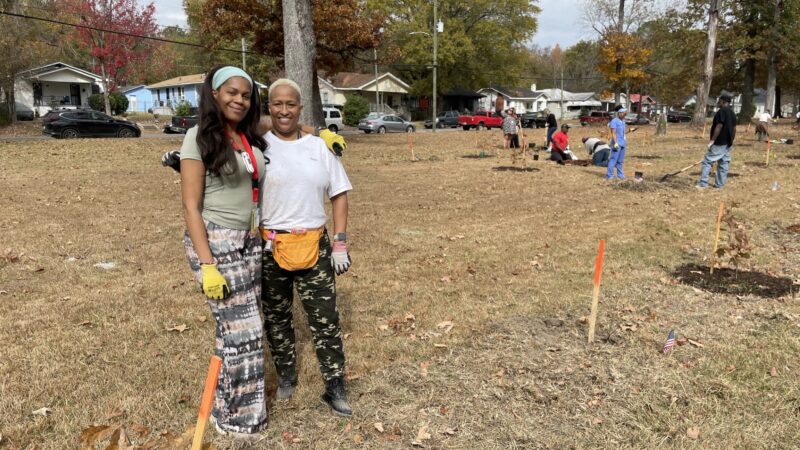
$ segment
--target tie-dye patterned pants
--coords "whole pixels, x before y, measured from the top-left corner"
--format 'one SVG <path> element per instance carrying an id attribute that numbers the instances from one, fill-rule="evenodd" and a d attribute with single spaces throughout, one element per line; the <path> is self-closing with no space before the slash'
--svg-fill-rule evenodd
<path id="1" fill-rule="evenodd" d="M 225 300 L 207 300 L 216 322 L 216 340 L 215 353 L 223 362 L 216 387 L 214 407 L 212 413 L 222 430 L 243 433 L 257 433 L 267 427 L 268 418 L 264 389 L 263 325 L 259 312 L 261 285 L 261 256 L 262 246 L 260 236 L 251 237 L 248 231 L 228 229 L 205 221 L 209 245 L 218 269 L 229 285 L 232 294 Z M 199 260 L 187 232 L 183 238 L 189 263 L 198 281 L 202 281 Z"/>

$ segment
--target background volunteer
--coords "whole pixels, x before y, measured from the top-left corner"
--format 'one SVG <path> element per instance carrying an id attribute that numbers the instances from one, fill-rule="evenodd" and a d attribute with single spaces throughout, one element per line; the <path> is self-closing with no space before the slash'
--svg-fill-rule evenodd
<path id="1" fill-rule="evenodd" d="M 621 180 L 625 180 L 623 167 L 627 144 L 625 136 L 625 130 L 626 126 L 624 120 L 627 113 L 627 109 L 618 105 L 615 109 L 616 115 L 609 124 L 611 135 L 610 143 L 611 151 L 609 158 L 607 173 L 607 180 L 613 180 L 615 176 L 614 172 L 616 168 L 616 176 Z"/>
<path id="2" fill-rule="evenodd" d="M 257 131 L 260 113 L 260 99 L 249 75 L 241 69 L 226 66 L 212 69 L 205 79 L 201 92 L 198 125 L 188 130 L 181 148 L 181 178 L 182 198 L 187 229 L 184 239 L 186 253 L 191 267 L 205 294 L 216 324 L 215 354 L 222 359 L 211 420 L 220 433 L 238 437 L 255 437 L 268 423 L 264 391 L 263 329 L 258 305 L 261 287 L 261 239 L 253 223 L 253 214 L 257 212 L 258 182 L 264 179 L 265 160 L 261 152 L 267 143 Z"/>
<path id="3" fill-rule="evenodd" d="M 703 189 L 707 187 L 712 164 L 716 161 L 717 167 L 715 179 L 715 188 L 723 188 L 727 180 L 728 169 L 731 159 L 732 146 L 735 138 L 736 130 L 736 115 L 730 107 L 732 98 L 726 94 L 719 96 L 718 103 L 719 109 L 714 116 L 711 129 L 710 141 L 708 145 L 708 150 L 702 162 L 701 175 L 697 187 Z"/>
<path id="4" fill-rule="evenodd" d="M 345 360 L 339 314 L 336 303 L 335 274 L 340 275 L 347 271 L 350 265 L 346 241 L 348 205 L 347 194 L 352 188 L 341 161 L 329 150 L 321 139 L 301 133 L 298 122 L 303 107 L 300 89 L 293 81 L 282 79 L 274 82 L 269 88 L 269 107 L 274 128 L 266 136 L 269 146 L 265 154 L 271 161 L 264 183 L 261 229 L 269 238 L 274 232 L 276 241 L 282 234 L 293 233 L 298 234 L 323 228 L 326 224 L 325 199 L 331 199 L 335 237 L 332 246 L 325 229 L 319 240 L 318 259 L 311 268 L 300 270 L 288 270 L 278 265 L 267 241 L 263 257 L 263 305 L 267 335 L 279 382 L 277 399 L 289 399 L 293 393 L 298 379 L 292 311 L 293 291 L 295 287 L 307 315 L 325 388 L 322 398 L 336 414 L 348 416 L 353 413 L 347 401 L 344 380 Z"/>
<path id="5" fill-rule="evenodd" d="M 610 146 L 599 138 L 592 138 L 584 137 L 582 140 L 585 146 L 587 152 L 592 158 L 592 164 L 596 166 L 607 167 L 610 153 Z"/>
<path id="6" fill-rule="evenodd" d="M 571 125 L 562 123 L 561 130 L 552 135 L 552 143 L 551 160 L 555 161 L 560 165 L 565 165 L 565 161 L 573 159 L 567 154 L 568 150 L 568 133 Z"/>

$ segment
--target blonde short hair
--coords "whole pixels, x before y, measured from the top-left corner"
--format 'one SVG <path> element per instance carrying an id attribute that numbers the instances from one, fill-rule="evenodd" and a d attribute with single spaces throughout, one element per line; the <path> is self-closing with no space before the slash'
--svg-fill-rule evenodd
<path id="1" fill-rule="evenodd" d="M 268 101 L 271 101 L 272 94 L 275 89 L 281 86 L 287 86 L 293 89 L 297 94 L 298 100 L 302 100 L 302 96 L 300 87 L 297 83 L 289 79 L 285 78 L 281 78 L 273 82 L 270 86 L 268 90 Z"/>

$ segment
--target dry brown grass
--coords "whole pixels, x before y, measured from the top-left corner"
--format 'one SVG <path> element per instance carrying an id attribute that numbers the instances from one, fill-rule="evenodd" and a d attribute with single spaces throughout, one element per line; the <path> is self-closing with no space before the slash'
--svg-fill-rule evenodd
<path id="1" fill-rule="evenodd" d="M 701 158 L 705 140 L 677 125 L 667 138 L 653 141 L 646 126 L 632 136 L 626 170 L 644 170 L 646 182 L 635 189 L 606 184 L 598 167 L 558 167 L 546 161 L 525 162 L 534 171 L 492 170 L 512 166 L 509 157 L 463 158 L 484 151 L 495 155 L 500 142 L 497 132 L 457 132 L 415 135 L 417 162 L 410 162 L 405 135 L 353 137 L 344 160 L 356 188 L 351 197 L 352 271 L 338 281 L 347 347 L 350 398 L 356 412 L 351 421 L 333 417 L 318 399 L 322 386 L 305 322 L 297 320 L 301 383 L 292 402 L 271 405 L 271 424 L 258 446 L 246 447 L 207 432 L 219 448 L 408 448 L 425 426 L 432 437 L 420 443 L 429 448 L 787 448 L 800 441 L 797 423 L 800 413 L 800 306 L 790 293 L 776 298 L 714 292 L 680 283 L 678 269 L 685 264 L 707 264 L 718 200 L 736 201 L 754 239 L 754 271 L 796 280 L 800 266 L 800 243 L 789 227 L 800 222 L 799 147 L 778 145 L 779 158 L 763 168 L 764 152 L 742 128 L 732 167 L 733 177 L 724 191 L 694 191 L 694 175 L 683 174 L 661 185 L 655 179 Z M 0 196 L 4 212 L 0 219 L 0 339 L 4 343 L 0 368 L 0 448 L 77 449 L 81 431 L 94 424 L 144 425 L 154 432 L 181 432 L 194 422 L 213 341 L 211 318 L 184 262 L 178 177 L 158 164 L 160 153 L 178 145 L 179 140 L 57 140 L 0 145 Z M 607 241 L 597 344 L 585 344 L 594 257 L 601 237 Z M 670 328 L 703 346 L 685 344 L 666 357 L 659 350 Z M 118 268 L 105 271 L 93 265 L 111 260 Z M 47 418 L 30 414 L 43 406 L 53 410 Z M 599 129 L 576 128 L 572 140 Z M 189 327 L 182 334 L 165 330 L 182 323 Z M 275 388 L 274 372 L 270 366 L 268 387 Z M 798 137 L 786 127 L 782 137 Z M 769 191 L 776 179 L 781 189 Z"/>

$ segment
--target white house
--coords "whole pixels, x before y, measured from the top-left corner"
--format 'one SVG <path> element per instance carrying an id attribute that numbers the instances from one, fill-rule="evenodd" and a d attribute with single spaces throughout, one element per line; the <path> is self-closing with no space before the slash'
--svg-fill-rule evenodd
<path id="1" fill-rule="evenodd" d="M 16 101 L 34 111 L 40 116 L 54 108 L 61 107 L 73 107 L 88 106 L 88 97 L 93 94 L 102 92 L 101 82 L 102 78 L 95 74 L 61 62 L 55 62 L 50 64 L 18 73 L 15 77 L 14 92 Z"/>
<path id="2" fill-rule="evenodd" d="M 753 104 L 755 107 L 755 111 L 754 116 L 764 112 L 766 109 L 766 89 L 756 88 L 753 95 Z M 731 107 L 737 115 L 741 113 L 742 101 L 742 94 L 740 93 L 733 94 L 729 93 L 732 97 Z M 717 110 L 717 98 L 708 97 L 706 107 L 711 113 Z M 683 104 L 684 109 L 697 103 L 697 99 L 696 95 L 691 95 Z"/>
<path id="3" fill-rule="evenodd" d="M 537 85 L 533 84 L 530 89 L 524 88 L 508 88 L 497 86 L 479 89 L 477 93 L 485 96 L 478 100 L 478 108 L 491 111 L 495 111 L 495 103 L 499 95 L 504 97 L 504 109 L 514 108 L 517 113 L 522 114 L 528 112 L 535 112 L 543 110 L 547 107 L 548 97 L 543 91 L 535 91 Z"/>
<path id="4" fill-rule="evenodd" d="M 347 95 L 360 95 L 369 101 L 371 111 L 376 111 L 378 103 L 384 104 L 392 110 L 399 110 L 405 106 L 410 86 L 392 73 L 388 72 L 378 74 L 376 83 L 376 78 L 374 74 L 341 72 L 329 77 L 319 76 L 318 81 L 322 103 L 326 105 L 345 105 Z M 380 95 L 382 102 L 377 102 L 376 84 Z"/>
<path id="5" fill-rule="evenodd" d="M 587 92 L 575 93 L 559 89 L 546 89 L 542 91 L 547 96 L 548 100 L 547 108 L 558 117 L 566 119 L 573 119 L 578 118 L 583 110 L 593 110 L 600 109 L 603 105 L 598 95 L 593 92 Z M 563 114 L 561 108 L 563 103 Z"/>

